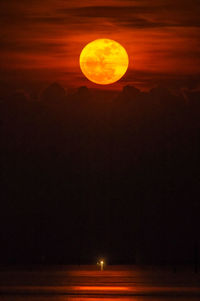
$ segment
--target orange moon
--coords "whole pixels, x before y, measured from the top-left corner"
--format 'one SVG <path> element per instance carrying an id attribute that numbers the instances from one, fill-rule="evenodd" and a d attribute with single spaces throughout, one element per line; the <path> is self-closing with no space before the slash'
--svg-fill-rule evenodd
<path id="1" fill-rule="evenodd" d="M 113 40 L 109 39 L 98 39 L 91 42 L 84 47 L 80 55 L 80 66 L 81 70 L 87 79 L 97 84 L 104 85 L 112 84 L 120 79 L 126 72 L 128 68 L 129 60 L 128 55 L 124 47 L 117 42 Z"/>

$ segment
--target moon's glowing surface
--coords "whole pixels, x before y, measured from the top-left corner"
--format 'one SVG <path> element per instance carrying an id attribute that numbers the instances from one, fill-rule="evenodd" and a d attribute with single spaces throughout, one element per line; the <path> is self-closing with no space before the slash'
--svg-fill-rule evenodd
<path id="1" fill-rule="evenodd" d="M 113 40 L 107 39 L 98 39 L 91 42 L 84 47 L 80 55 L 80 67 L 84 75 L 91 81 L 97 84 L 105 85 L 114 83 L 120 79 L 124 75 L 127 70 L 129 61 L 128 55 L 125 49 L 117 42 Z"/>

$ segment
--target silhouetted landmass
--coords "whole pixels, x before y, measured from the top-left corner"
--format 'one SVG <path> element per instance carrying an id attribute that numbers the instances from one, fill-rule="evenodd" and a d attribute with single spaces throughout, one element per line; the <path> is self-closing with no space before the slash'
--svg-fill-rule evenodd
<path id="1" fill-rule="evenodd" d="M 181 95 L 174 95 L 167 89 L 159 86 L 146 93 L 127 85 L 114 100 L 95 99 L 86 87 L 80 87 L 76 93 L 69 95 L 59 84 L 54 83 L 42 92 L 38 100 L 33 101 L 21 90 L 1 100 L 1 132 L 2 140 L 1 155 L 2 177 L 0 223 L 0 263 L 77 263 L 90 262 L 100 254 L 107 256 L 111 262 L 122 263 L 192 263 L 194 259 L 194 246 L 199 240 L 200 221 L 199 217 L 200 205 L 199 197 L 200 169 L 199 143 L 200 125 L 200 92 L 186 92 L 186 98 Z"/>
<path id="2" fill-rule="evenodd" d="M 66 94 L 65 90 L 62 86 L 57 83 L 53 83 L 43 91 L 41 95 L 41 99 L 43 102 L 47 102 L 49 104 L 61 103 L 65 98 Z"/>

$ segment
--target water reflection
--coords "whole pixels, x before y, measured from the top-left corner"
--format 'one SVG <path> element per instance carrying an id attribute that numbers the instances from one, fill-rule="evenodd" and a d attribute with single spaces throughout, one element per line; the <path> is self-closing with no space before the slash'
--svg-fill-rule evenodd
<path id="1" fill-rule="evenodd" d="M 109 267 L 108 270 L 100 271 L 93 267 L 70 267 L 64 266 L 62 267 L 36 268 L 29 270 L 21 269 L 15 270 L 13 269 L 0 271 L 0 301 L 93 301 L 112 301 L 116 300 L 129 301 L 172 301 L 176 300 L 185 301 L 191 300 L 195 301 L 200 300 L 200 275 L 184 270 L 174 273 L 169 269 L 162 270 L 154 269 L 144 269 L 133 267 Z"/>
<path id="2" fill-rule="evenodd" d="M 175 297 L 152 297 L 142 296 L 122 297 L 105 297 L 107 298 L 93 297 L 91 298 L 86 296 L 82 297 L 68 296 L 38 296 L 40 297 L 30 296 L 27 297 L 23 296 L 16 296 L 11 298 L 7 296 L 0 296 L 0 300 L 3 301 L 54 301 L 191 301 L 200 301 L 199 297 L 190 297 L 192 298 L 184 297 L 179 298 Z"/>

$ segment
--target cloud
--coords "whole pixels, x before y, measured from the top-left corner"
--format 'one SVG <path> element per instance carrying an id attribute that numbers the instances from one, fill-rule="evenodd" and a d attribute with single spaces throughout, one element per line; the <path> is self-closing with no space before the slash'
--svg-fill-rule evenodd
<path id="1" fill-rule="evenodd" d="M 43 24 L 57 26 L 61 25 L 68 26 L 71 24 L 78 24 L 93 23 L 98 23 L 100 18 L 106 19 L 112 22 L 117 23 L 122 26 L 126 26 L 134 28 L 143 28 L 175 26 L 189 26 L 200 27 L 200 21 L 199 17 L 200 11 L 200 5 L 198 0 L 185 1 L 175 0 L 177 1 L 168 0 L 160 1 L 156 0 L 148 1 L 143 0 L 137 1 L 124 1 L 122 7 L 122 2 L 118 1 L 101 1 L 102 5 L 98 5 L 98 0 L 95 6 L 93 1 L 86 1 L 79 3 L 75 1 L 76 5 L 72 6 L 68 2 L 51 0 L 45 2 L 45 4 L 38 1 L 29 1 L 27 6 L 27 1 L 20 1 L 20 4 L 16 1 L 11 2 L 2 0 L 0 17 L 1 15 L 1 22 L 10 23 L 11 18 L 13 24 L 29 24 L 36 25 Z M 93 5 L 88 5 L 92 3 Z"/>
<path id="2" fill-rule="evenodd" d="M 184 2 L 178 4 L 173 4 L 169 1 L 164 1 L 163 4 L 160 2 L 156 5 L 151 4 L 145 5 L 141 0 L 140 5 L 124 5 L 123 7 L 119 6 L 93 6 L 70 8 L 63 8 L 57 11 L 61 18 L 65 16 L 73 16 L 79 18 L 85 18 L 85 20 L 92 18 L 106 18 L 125 26 L 140 28 L 159 27 L 191 26 L 200 27 L 200 21 L 199 17 L 200 11 L 200 7 L 190 3 L 189 7 L 187 2 L 184 6 Z"/>

